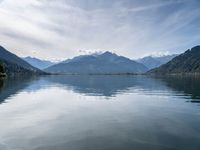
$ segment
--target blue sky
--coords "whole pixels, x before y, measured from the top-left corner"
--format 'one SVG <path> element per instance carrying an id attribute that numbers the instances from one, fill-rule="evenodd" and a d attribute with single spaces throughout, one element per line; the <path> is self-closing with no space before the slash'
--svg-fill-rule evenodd
<path id="1" fill-rule="evenodd" d="M 91 53 L 101 51 L 109 51 L 132 58 L 136 58 L 152 54 L 154 55 L 180 53 L 196 45 L 200 44 L 200 1 L 196 0 L 55 0 L 22 0 L 18 1 L 14 0 L 0 0 L 0 44 L 4 46 L 11 51 L 21 56 L 32 56 L 44 59 L 58 60 L 63 59 L 70 58 L 77 55 Z"/>

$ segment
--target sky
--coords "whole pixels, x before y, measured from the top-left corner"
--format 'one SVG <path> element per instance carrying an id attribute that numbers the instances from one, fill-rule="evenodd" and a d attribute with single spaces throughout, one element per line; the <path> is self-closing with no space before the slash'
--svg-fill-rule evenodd
<path id="1" fill-rule="evenodd" d="M 109 51 L 134 59 L 149 55 L 159 55 L 180 53 L 196 45 L 200 44 L 200 0 L 17 0 L 0 0 L 0 44 L 12 52 L 20 56 L 31 56 L 48 60 L 61 60 L 80 55 L 102 51 Z"/>

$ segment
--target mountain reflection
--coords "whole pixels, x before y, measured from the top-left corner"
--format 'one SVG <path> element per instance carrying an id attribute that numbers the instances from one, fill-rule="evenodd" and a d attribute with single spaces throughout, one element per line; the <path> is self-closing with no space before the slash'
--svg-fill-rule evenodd
<path id="1" fill-rule="evenodd" d="M 179 93 L 183 92 L 185 96 L 190 96 L 187 98 L 192 99 L 191 102 L 196 102 L 196 103 L 200 102 L 200 77 L 198 76 L 171 76 L 169 77 L 159 77 L 160 80 L 166 83 L 166 87 L 167 86 L 172 89 L 176 92 Z"/>
<path id="2" fill-rule="evenodd" d="M 51 82 L 56 83 L 67 87 L 78 93 L 83 93 L 87 95 L 99 95 L 109 97 L 115 96 L 117 94 L 128 92 L 133 92 L 134 90 L 143 92 L 145 94 L 163 94 L 168 93 L 172 95 L 180 96 L 184 96 L 184 98 L 190 99 L 192 99 L 188 101 L 195 102 L 199 102 L 200 98 L 200 77 L 195 77 L 189 76 L 185 77 L 181 76 L 159 77 L 139 76 L 54 76 L 46 78 Z"/>
<path id="3" fill-rule="evenodd" d="M 97 95 L 101 96 L 112 97 L 116 95 L 117 94 L 126 92 L 130 90 L 130 89 L 134 89 L 146 91 L 161 90 L 166 90 L 166 86 L 164 86 L 159 80 L 158 83 L 156 79 L 155 79 L 144 76 L 120 76 L 115 75 L 111 76 L 96 75 L 86 76 L 56 76 L 48 77 L 47 79 L 52 82 L 70 88 L 74 91 L 78 93 L 82 93 L 88 95 Z"/>
<path id="4" fill-rule="evenodd" d="M 0 103 L 4 102 L 6 99 L 18 93 L 24 89 L 32 83 L 30 82 L 34 80 L 37 78 L 29 77 L 23 76 L 25 77 L 20 77 L 5 79 L 0 79 Z"/>
<path id="5" fill-rule="evenodd" d="M 18 93 L 21 91 L 35 91 L 51 87 L 60 87 L 73 90 L 74 92 L 87 95 L 100 96 L 110 97 L 114 97 L 118 94 L 125 93 L 132 93 L 130 92 L 149 94 L 162 95 L 167 94 L 172 96 L 176 95 L 177 96 L 183 96 L 189 100 L 187 101 L 194 102 L 200 102 L 200 77 L 181 77 L 177 76 L 167 77 L 160 77 L 138 76 L 100 76 L 96 75 L 90 76 L 66 76 L 52 76 L 25 78 L 19 78 L 3 80 L 0 80 L 0 104 L 9 97 Z"/>

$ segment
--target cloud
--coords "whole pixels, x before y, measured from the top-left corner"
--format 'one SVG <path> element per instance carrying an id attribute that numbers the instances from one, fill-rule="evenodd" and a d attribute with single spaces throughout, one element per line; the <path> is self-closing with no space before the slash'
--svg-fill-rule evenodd
<path id="1" fill-rule="evenodd" d="M 165 7 L 173 4 L 177 4 L 187 2 L 184 0 L 177 0 L 173 1 L 167 0 L 169 1 L 162 1 L 148 5 L 140 6 L 139 7 L 127 8 L 129 9 L 125 8 L 125 11 L 132 12 L 136 12 L 147 11 L 152 10 L 158 8 Z"/>
<path id="2" fill-rule="evenodd" d="M 200 29 L 199 28 L 200 22 L 198 21 L 200 16 L 199 6 L 199 2 L 195 0 L 190 1 L 182 0 L 154 0 L 150 1 L 146 0 L 142 1 L 130 0 L 98 0 L 94 2 L 93 0 L 60 0 L 56 1 L 52 0 L 22 0 L 18 1 L 12 0 L 5 0 L 0 3 L 0 43 L 10 49 L 15 53 L 22 56 L 29 55 L 33 55 L 36 57 L 48 59 L 64 59 L 78 55 L 82 51 L 103 51 L 110 50 L 122 55 L 128 56 L 132 58 L 140 57 L 147 54 L 168 52 L 173 53 L 180 52 L 198 43 Z"/>

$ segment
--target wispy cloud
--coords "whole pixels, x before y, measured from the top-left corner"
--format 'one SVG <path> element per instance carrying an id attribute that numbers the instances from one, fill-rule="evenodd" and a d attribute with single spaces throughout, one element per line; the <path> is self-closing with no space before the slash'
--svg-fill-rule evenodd
<path id="1" fill-rule="evenodd" d="M 185 0 L 175 0 L 171 1 L 173 0 L 170 0 L 166 1 L 162 1 L 147 5 L 139 6 L 140 7 L 127 8 L 129 9 L 125 8 L 124 9 L 125 11 L 132 12 L 136 12 L 147 11 L 163 7 L 169 6 L 174 4 L 178 4 L 186 2 Z"/>

